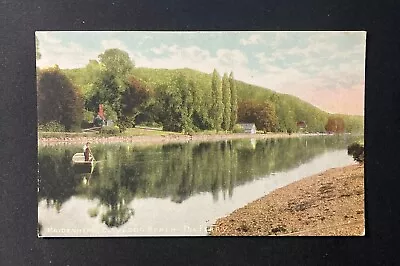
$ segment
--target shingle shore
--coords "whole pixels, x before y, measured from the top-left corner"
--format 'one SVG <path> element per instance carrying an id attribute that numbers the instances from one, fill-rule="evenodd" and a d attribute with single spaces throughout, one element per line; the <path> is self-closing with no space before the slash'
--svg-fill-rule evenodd
<path id="1" fill-rule="evenodd" d="M 322 173 L 305 178 L 278 189 L 263 197 L 235 211 L 226 217 L 218 219 L 215 224 L 210 235 L 217 236 L 282 236 L 288 235 L 299 236 L 347 236 L 362 235 L 364 230 L 364 165 L 357 164 L 339 168 L 330 169 Z"/>

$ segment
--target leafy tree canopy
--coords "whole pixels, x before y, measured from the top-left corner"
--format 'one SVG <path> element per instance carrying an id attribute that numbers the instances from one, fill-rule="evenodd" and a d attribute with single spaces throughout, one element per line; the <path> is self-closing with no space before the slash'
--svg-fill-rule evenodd
<path id="1" fill-rule="evenodd" d="M 38 91 L 38 118 L 40 125 L 51 121 L 55 121 L 65 126 L 68 131 L 79 128 L 83 118 L 83 101 L 78 87 L 73 84 L 69 78 L 62 73 L 58 66 L 43 70 L 39 73 L 37 89 Z"/>
<path id="2" fill-rule="evenodd" d="M 114 75 L 117 77 L 125 77 L 127 73 L 129 73 L 134 67 L 134 63 L 130 58 L 128 53 L 119 49 L 115 48 L 111 49 L 108 49 L 103 53 L 98 56 L 100 63 L 105 67 L 107 71 L 109 71 Z"/>

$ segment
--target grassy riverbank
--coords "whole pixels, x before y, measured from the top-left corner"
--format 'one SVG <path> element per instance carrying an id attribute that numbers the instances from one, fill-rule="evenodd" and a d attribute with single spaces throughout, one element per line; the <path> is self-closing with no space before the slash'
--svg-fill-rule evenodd
<path id="1" fill-rule="evenodd" d="M 276 190 L 269 194 L 235 211 L 226 217 L 218 219 L 210 235 L 215 236 L 273 236 L 277 235 L 310 236 L 343 236 L 362 235 L 364 228 L 364 164 L 335 168 L 313 176 L 308 177 Z"/>
<path id="2" fill-rule="evenodd" d="M 39 131 L 38 134 L 39 139 L 49 139 L 49 138 L 53 139 L 76 138 L 93 137 L 102 138 L 106 138 L 114 136 L 126 137 L 145 136 L 157 136 L 178 135 L 182 135 L 182 133 L 171 132 L 167 131 L 163 131 L 159 128 L 143 127 L 138 127 L 134 128 L 130 128 L 126 129 L 123 133 L 119 133 L 114 135 L 106 134 L 101 134 L 97 132 L 43 132 Z"/>

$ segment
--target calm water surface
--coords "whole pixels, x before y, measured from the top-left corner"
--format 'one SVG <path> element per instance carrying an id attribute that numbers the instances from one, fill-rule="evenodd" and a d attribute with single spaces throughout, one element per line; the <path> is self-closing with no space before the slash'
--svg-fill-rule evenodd
<path id="1" fill-rule="evenodd" d="M 347 145 L 357 138 L 348 136 L 324 136 L 283 139 L 257 140 L 237 140 L 229 141 L 141 146 L 126 143 L 114 144 L 95 144 L 92 148 L 93 153 L 98 162 L 93 169 L 77 168 L 72 165 L 71 159 L 75 152 L 82 152 L 82 145 L 39 146 L 39 199 L 38 203 L 40 236 L 144 236 L 167 235 L 207 235 L 207 226 L 212 225 L 218 217 L 222 217 L 275 189 L 305 177 L 333 167 L 339 167 L 354 163 L 351 157 L 347 155 Z"/>

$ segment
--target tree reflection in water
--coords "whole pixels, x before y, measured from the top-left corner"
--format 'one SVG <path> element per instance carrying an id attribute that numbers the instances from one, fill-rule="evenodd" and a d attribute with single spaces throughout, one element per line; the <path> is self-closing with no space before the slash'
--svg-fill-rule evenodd
<path id="1" fill-rule="evenodd" d="M 71 164 L 71 158 L 75 152 L 80 152 L 81 147 L 72 145 L 60 147 L 39 147 L 39 200 L 45 200 L 49 206 L 61 211 L 64 202 L 73 196 L 83 197 L 99 203 L 96 208 L 88 210 L 88 216 L 99 219 L 109 227 L 118 227 L 124 224 L 134 216 L 134 211 L 130 206 L 135 198 L 168 198 L 175 203 L 179 204 L 196 194 L 204 192 L 208 192 L 212 194 L 215 201 L 219 200 L 219 196 L 222 192 L 223 200 L 233 195 L 235 187 L 276 172 L 287 171 L 307 162 L 326 151 L 346 148 L 348 143 L 354 141 L 355 137 L 345 137 L 332 136 L 322 137 L 275 139 L 259 140 L 241 140 L 197 143 L 173 144 L 145 147 L 132 147 L 127 144 L 99 145 L 93 147 L 92 151 L 100 162 L 96 164 L 93 173 L 89 175 L 75 172 Z"/>

